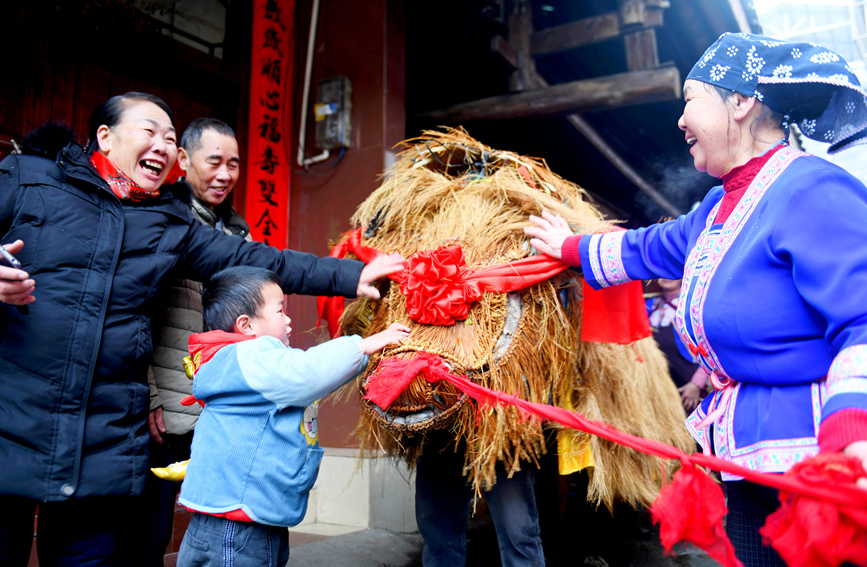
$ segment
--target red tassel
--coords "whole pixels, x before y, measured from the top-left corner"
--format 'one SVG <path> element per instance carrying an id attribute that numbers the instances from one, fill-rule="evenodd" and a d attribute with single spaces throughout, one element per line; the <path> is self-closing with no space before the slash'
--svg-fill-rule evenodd
<path id="1" fill-rule="evenodd" d="M 827 501 L 780 490 L 781 508 L 769 516 L 765 525 L 760 531 L 766 542 L 774 548 L 790 567 L 835 567 L 847 561 L 863 567 L 867 565 L 867 509 L 835 504 Z M 794 466 L 785 476 L 796 476 L 803 482 L 814 485 L 854 485 L 856 479 L 865 475 L 859 459 L 839 453 L 821 453 Z"/>
<path id="2" fill-rule="evenodd" d="M 742 563 L 736 558 L 734 549 L 723 528 L 722 519 L 727 512 L 724 496 L 720 486 L 705 473 L 686 460 L 682 468 L 675 474 L 672 482 L 664 487 L 651 508 L 653 523 L 660 523 L 660 539 L 667 553 L 671 553 L 672 546 L 680 541 L 687 541 L 705 550 L 707 554 L 725 567 L 742 567 Z"/>

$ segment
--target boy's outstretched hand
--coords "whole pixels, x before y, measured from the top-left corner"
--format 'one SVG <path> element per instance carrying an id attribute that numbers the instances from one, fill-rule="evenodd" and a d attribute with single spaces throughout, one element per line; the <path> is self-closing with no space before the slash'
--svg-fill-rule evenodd
<path id="1" fill-rule="evenodd" d="M 409 327 L 399 323 L 392 323 L 387 329 L 365 338 L 359 343 L 362 353 L 366 355 L 372 354 L 378 352 L 388 345 L 401 343 L 403 339 L 407 337 L 410 331 Z"/>
<path id="2" fill-rule="evenodd" d="M 373 299 L 380 299 L 380 294 L 376 287 L 372 286 L 373 282 L 386 276 L 404 269 L 407 261 L 399 254 L 394 253 L 380 255 L 365 266 L 362 270 L 356 292 L 358 297 L 365 297 Z"/>

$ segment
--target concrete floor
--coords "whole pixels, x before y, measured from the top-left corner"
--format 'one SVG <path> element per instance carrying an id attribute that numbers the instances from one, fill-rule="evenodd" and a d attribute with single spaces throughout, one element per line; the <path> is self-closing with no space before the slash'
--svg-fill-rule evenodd
<path id="1" fill-rule="evenodd" d="M 708 567 L 719 565 L 702 551 L 685 545 L 676 545 L 673 555 L 666 555 L 659 540 L 658 528 L 653 526 L 647 513 L 636 511 L 627 506 L 615 506 L 613 513 L 588 505 L 584 496 L 586 478 L 579 475 L 563 478 L 553 475 L 537 480 L 537 495 L 547 567 L 583 566 L 602 567 Z M 317 565 L 333 567 L 422 567 L 421 555 L 424 542 L 418 533 L 402 534 L 370 529 L 332 536 L 310 535 L 290 532 L 290 567 Z M 475 515 L 470 519 L 467 532 L 467 566 L 501 567 L 495 531 L 483 500 L 477 503 Z"/>

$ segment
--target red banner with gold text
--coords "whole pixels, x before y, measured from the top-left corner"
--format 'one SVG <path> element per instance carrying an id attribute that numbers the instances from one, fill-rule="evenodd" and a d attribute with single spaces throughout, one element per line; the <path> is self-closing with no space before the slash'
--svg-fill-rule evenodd
<path id="1" fill-rule="evenodd" d="M 288 242 L 290 160 L 288 150 L 291 138 L 287 135 L 291 130 L 291 90 L 293 51 L 293 29 L 295 18 L 295 0 L 254 0 L 251 60 L 250 102 L 246 189 L 246 219 L 250 222 L 252 238 L 279 248 L 287 248 Z"/>

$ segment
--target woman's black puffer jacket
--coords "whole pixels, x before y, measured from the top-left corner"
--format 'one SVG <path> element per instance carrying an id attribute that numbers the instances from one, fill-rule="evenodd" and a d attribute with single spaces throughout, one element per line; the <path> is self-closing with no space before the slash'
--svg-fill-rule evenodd
<path id="1" fill-rule="evenodd" d="M 208 228 L 193 220 L 186 196 L 168 193 L 140 202 L 118 200 L 91 166 L 82 147 L 73 143 L 60 150 L 55 161 L 35 156 L 13 155 L 0 162 L 0 232 L 4 245 L 21 238 L 25 245 L 18 258 L 37 285 L 27 315 L 13 305 L 0 305 L 0 494 L 25 496 L 41 501 L 57 501 L 74 497 L 141 494 L 147 467 L 149 390 L 146 371 L 151 354 L 150 314 L 160 286 L 171 278 L 188 278 L 203 281 L 218 270 L 233 265 L 257 265 L 280 273 L 285 293 L 355 296 L 362 263 L 276 249 Z"/>

